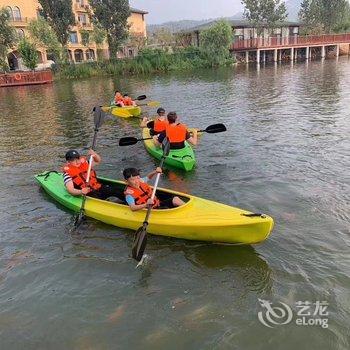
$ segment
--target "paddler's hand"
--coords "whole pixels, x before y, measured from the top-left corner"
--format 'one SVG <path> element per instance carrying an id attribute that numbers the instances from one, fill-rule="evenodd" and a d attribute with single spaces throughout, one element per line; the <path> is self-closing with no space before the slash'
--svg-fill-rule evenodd
<path id="1" fill-rule="evenodd" d="M 86 187 L 82 189 L 81 188 L 81 192 L 83 195 L 87 195 L 91 190 L 91 188 L 90 187 Z"/>
<path id="2" fill-rule="evenodd" d="M 148 205 L 153 205 L 154 203 L 154 201 L 150 198 L 149 198 L 146 203 L 148 207 Z"/>
<path id="3" fill-rule="evenodd" d="M 88 154 L 90 156 L 92 156 L 95 163 L 95 164 L 99 164 L 101 160 L 101 157 L 94 151 L 95 150 L 89 149 Z"/>
<path id="4" fill-rule="evenodd" d="M 97 153 L 91 149 L 89 149 L 87 153 L 90 157 L 91 154 L 93 157 L 97 156 Z"/>
<path id="5" fill-rule="evenodd" d="M 155 171 L 157 172 L 155 173 L 159 173 L 162 174 L 163 173 L 162 168 L 158 167 L 157 167 Z"/>
<path id="6" fill-rule="evenodd" d="M 146 117 L 143 117 L 142 122 L 145 123 L 149 121 L 148 117 L 144 116 Z"/>

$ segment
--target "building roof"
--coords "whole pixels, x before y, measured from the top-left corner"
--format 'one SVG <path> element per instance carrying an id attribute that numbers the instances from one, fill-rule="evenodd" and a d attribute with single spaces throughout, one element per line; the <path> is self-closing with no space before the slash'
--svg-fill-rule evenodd
<path id="1" fill-rule="evenodd" d="M 179 32 L 185 33 L 189 33 L 198 32 L 202 30 L 207 29 L 220 20 L 221 19 L 216 19 L 218 20 L 211 21 L 201 25 L 190 28 L 181 31 Z M 247 27 L 252 28 L 252 23 L 245 19 L 230 19 L 222 19 L 228 22 L 232 27 Z M 284 26 L 282 27 L 294 26 L 298 26 L 302 25 L 298 22 L 284 21 L 282 22 L 278 22 L 277 24 L 279 27 Z"/>
<path id="2" fill-rule="evenodd" d="M 148 14 L 148 12 L 143 10 L 135 9 L 137 8 L 130 7 L 131 12 L 135 13 L 144 14 Z"/>

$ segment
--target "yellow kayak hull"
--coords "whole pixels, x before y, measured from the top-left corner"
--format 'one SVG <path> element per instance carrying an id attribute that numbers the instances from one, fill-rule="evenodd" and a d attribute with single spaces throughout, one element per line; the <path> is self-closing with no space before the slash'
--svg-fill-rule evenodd
<path id="1" fill-rule="evenodd" d="M 115 116 L 123 118 L 127 118 L 140 116 L 142 112 L 142 110 L 140 106 L 131 106 L 123 107 L 106 106 L 102 107 L 103 112 L 109 113 Z"/>
<path id="2" fill-rule="evenodd" d="M 152 210 L 147 231 L 153 234 L 191 240 L 238 244 L 252 244 L 264 241 L 271 233 L 274 223 L 272 218 L 266 215 L 248 217 L 243 214 L 253 214 L 244 210 L 186 194 L 166 189 L 159 189 L 160 195 L 177 195 L 187 202 L 183 206 L 171 209 L 156 209 Z M 147 210 L 131 211 L 127 205 L 87 197 L 84 211 L 87 216 L 111 225 L 135 230 L 141 226 Z M 71 196 L 65 189 L 62 174 L 51 172 L 45 177 L 46 173 L 37 175 L 36 179 L 47 193 L 67 208 L 77 212 L 81 208 L 82 197 Z M 122 192 L 125 186 L 124 182 L 100 178 L 100 180 L 111 183 L 119 184 Z"/>

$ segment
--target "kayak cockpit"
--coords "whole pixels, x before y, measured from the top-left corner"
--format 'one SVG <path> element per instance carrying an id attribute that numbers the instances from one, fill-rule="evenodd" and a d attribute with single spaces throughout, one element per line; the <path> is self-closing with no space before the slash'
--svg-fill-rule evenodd
<path id="1" fill-rule="evenodd" d="M 113 184 L 117 189 L 115 196 L 109 198 L 107 201 L 110 201 L 127 206 L 125 199 L 124 191 L 126 186 L 124 182 L 112 180 L 110 179 L 98 177 L 99 182 L 107 185 L 109 184 Z M 190 201 L 191 198 L 182 194 L 176 193 L 172 193 L 172 192 L 157 188 L 156 194 L 157 198 L 161 200 L 162 201 L 168 200 L 169 199 L 175 195 L 177 196 L 186 203 Z M 163 209 L 158 209 L 161 210 L 165 210 Z"/>

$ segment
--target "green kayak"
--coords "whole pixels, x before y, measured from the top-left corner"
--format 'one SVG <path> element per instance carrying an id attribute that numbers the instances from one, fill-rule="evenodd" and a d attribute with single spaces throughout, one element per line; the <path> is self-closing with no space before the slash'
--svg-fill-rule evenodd
<path id="1" fill-rule="evenodd" d="M 166 165 L 182 169 L 186 171 L 191 171 L 194 167 L 196 162 L 194 152 L 192 148 L 189 143 L 185 142 L 185 147 L 181 149 L 170 150 L 169 154 L 166 158 L 164 162 Z M 163 154 L 162 149 L 158 147 L 154 144 L 153 140 L 144 140 L 144 143 L 147 150 L 153 157 L 160 160 Z M 142 137 L 145 138 L 150 138 L 150 132 L 148 128 L 143 128 L 143 132 Z"/>

